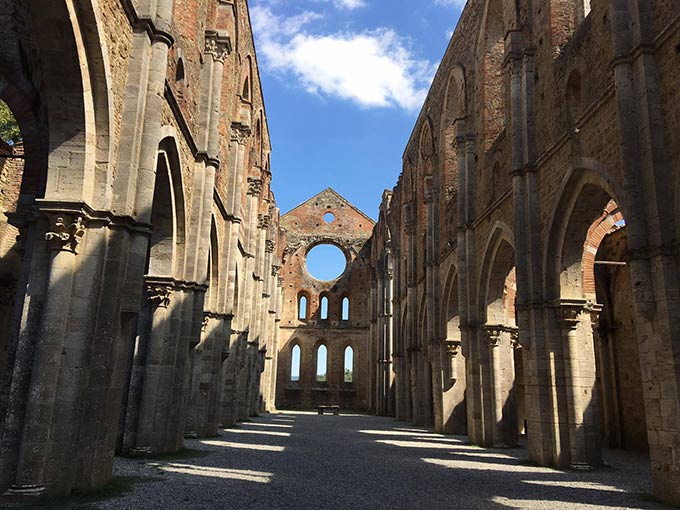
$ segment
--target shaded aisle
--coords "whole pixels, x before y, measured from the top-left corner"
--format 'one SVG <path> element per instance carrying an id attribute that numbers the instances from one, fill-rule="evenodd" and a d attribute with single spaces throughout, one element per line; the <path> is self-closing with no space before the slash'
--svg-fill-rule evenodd
<path id="1" fill-rule="evenodd" d="M 116 460 L 116 475 L 148 477 L 150 481 L 138 484 L 125 496 L 97 504 L 99 509 L 158 508 L 212 508 L 279 509 L 335 508 L 446 509 L 462 508 L 497 509 L 660 509 L 665 507 L 646 501 L 641 494 L 649 483 L 648 467 L 642 458 L 631 455 L 620 455 L 609 459 L 613 467 L 589 473 L 565 472 L 531 466 L 523 460 L 524 449 L 492 450 L 466 445 L 465 438 L 438 435 L 385 418 L 359 415 L 321 416 L 310 413 L 287 412 L 263 417 L 224 431 L 218 439 L 186 441 L 187 448 L 202 451 L 192 458 L 162 461 Z"/>

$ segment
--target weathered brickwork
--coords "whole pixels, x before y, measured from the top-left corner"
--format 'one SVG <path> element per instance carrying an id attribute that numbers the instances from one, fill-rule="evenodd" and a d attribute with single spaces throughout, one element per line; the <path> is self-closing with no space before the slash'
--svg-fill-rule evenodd
<path id="1" fill-rule="evenodd" d="M 283 300 L 280 328 L 280 344 L 276 403 L 279 408 L 312 408 L 319 405 L 339 405 L 342 409 L 368 410 L 371 375 L 369 371 L 369 344 L 368 340 L 369 320 L 370 238 L 374 224 L 372 220 L 331 189 L 327 189 L 284 215 L 280 218 L 285 240 L 281 272 L 283 284 Z M 320 244 L 332 244 L 342 251 L 347 261 L 346 269 L 335 281 L 321 281 L 316 279 L 307 271 L 306 258 L 309 251 Z M 322 344 L 327 348 L 326 381 L 317 381 L 317 351 Z M 348 347 L 352 349 L 353 355 L 352 381 L 345 381 L 345 352 Z M 300 350 L 299 381 L 292 378 L 292 350 L 297 346 Z M 327 318 L 322 316 L 321 299 L 328 299 Z M 305 314 L 300 314 L 300 299 L 303 295 L 307 301 Z M 343 299 L 349 302 L 348 315 L 343 319 Z M 323 216 L 332 213 L 332 221 L 327 222 Z"/>
<path id="2" fill-rule="evenodd" d="M 544 465 L 586 467 L 601 464 L 601 445 L 650 452 L 654 494 L 669 502 L 680 503 L 680 399 L 678 253 L 680 191 L 677 84 L 677 56 L 680 45 L 680 12 L 673 2 L 626 2 L 615 0 L 551 0 L 545 2 L 470 0 L 466 5 L 404 153 L 403 170 L 395 189 L 386 193 L 372 240 L 373 286 L 378 289 L 372 308 L 372 371 L 377 379 L 373 410 L 448 432 L 467 433 L 476 445 L 512 446 L 525 432 L 531 460 Z"/>
<path id="3" fill-rule="evenodd" d="M 21 129 L 23 147 L 0 147 L 0 210 L 0 240 L 2 263 L 0 310 L 0 495 L 4 500 L 27 499 L 98 488 L 110 480 L 114 454 L 162 454 L 180 450 L 184 437 L 216 436 L 218 429 L 273 407 L 281 297 L 279 213 L 270 186 L 269 137 L 246 0 L 173 0 L 81 2 L 74 11 L 68 2 L 6 1 L 1 3 L 0 98 L 8 104 Z M 8 159 L 8 155 L 23 151 L 24 159 Z"/>

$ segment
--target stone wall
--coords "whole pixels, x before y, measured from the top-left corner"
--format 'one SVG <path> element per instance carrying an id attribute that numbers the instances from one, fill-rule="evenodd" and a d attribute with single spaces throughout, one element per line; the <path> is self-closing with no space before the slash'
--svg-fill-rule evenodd
<path id="1" fill-rule="evenodd" d="M 368 370 L 369 350 L 368 338 L 369 318 L 368 312 L 370 268 L 369 264 L 370 248 L 369 239 L 374 222 L 329 188 L 282 216 L 281 226 L 285 233 L 285 249 L 281 271 L 283 283 L 283 299 L 277 387 L 277 406 L 283 408 L 312 408 L 321 404 L 339 405 L 343 408 L 366 411 L 369 401 L 369 374 Z M 319 244 L 331 244 L 339 248 L 346 257 L 346 269 L 335 281 L 321 281 L 316 279 L 307 271 L 306 258 L 309 251 Z M 317 364 L 316 353 L 322 343 L 328 350 L 327 381 L 316 381 Z M 296 344 L 301 350 L 300 381 L 291 381 L 291 352 Z M 353 351 L 353 383 L 344 383 L 344 352 L 349 345 Z M 298 307 L 300 295 L 305 295 L 308 304 L 306 318 L 300 319 Z M 328 300 L 328 317 L 324 320 L 321 315 L 321 300 L 324 295 Z M 342 301 L 349 298 L 349 314 L 346 321 L 342 316 Z M 324 219 L 326 213 L 333 213 L 333 220 L 327 223 Z"/>
<path id="2" fill-rule="evenodd" d="M 589 3 L 573 0 L 543 2 L 470 0 L 465 7 L 404 152 L 403 169 L 395 188 L 384 195 L 380 219 L 374 230 L 371 261 L 375 272 L 371 333 L 373 374 L 378 412 L 444 431 L 468 431 L 473 444 L 511 446 L 526 431 L 530 460 L 544 465 L 567 466 L 599 465 L 602 438 L 611 446 L 650 451 L 655 494 L 668 502 L 679 502 L 678 430 L 672 424 L 680 412 L 676 339 L 680 307 L 677 297 L 678 182 L 677 102 L 673 100 L 680 18 L 669 2 L 641 3 L 595 0 Z M 388 307 L 384 302 L 384 288 L 393 296 Z M 608 300 L 599 292 L 607 280 Z M 626 227 L 611 235 L 617 221 Z M 384 371 L 386 352 L 392 372 Z"/>

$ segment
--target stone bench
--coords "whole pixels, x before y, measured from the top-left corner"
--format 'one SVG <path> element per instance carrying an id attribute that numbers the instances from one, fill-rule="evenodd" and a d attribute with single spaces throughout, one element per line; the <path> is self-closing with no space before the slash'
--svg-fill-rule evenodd
<path id="1" fill-rule="evenodd" d="M 318 408 L 318 414 L 320 415 L 324 415 L 326 411 L 331 412 L 335 415 L 339 415 L 340 409 L 341 408 L 337 405 L 319 405 Z"/>

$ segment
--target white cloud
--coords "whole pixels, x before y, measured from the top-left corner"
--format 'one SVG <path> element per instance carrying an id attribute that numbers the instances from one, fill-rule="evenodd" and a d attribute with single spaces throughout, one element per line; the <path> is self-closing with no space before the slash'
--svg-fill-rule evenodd
<path id="1" fill-rule="evenodd" d="M 362 0 L 335 0 L 334 3 L 337 7 L 343 8 L 350 9 L 350 10 L 366 6 L 366 3 Z"/>
<path id="2" fill-rule="evenodd" d="M 466 4 L 468 0 L 434 0 L 434 3 L 438 5 L 449 6 L 454 6 L 459 8 L 463 8 Z"/>
<path id="3" fill-rule="evenodd" d="M 365 0 L 309 0 L 318 3 L 332 3 L 335 8 L 340 9 L 354 10 L 355 9 L 364 7 L 368 6 Z"/>
<path id="4" fill-rule="evenodd" d="M 292 17 L 276 16 L 269 7 L 255 6 L 251 11 L 254 29 L 259 45 L 259 51 L 265 67 L 286 78 L 293 76 L 298 84 L 310 93 L 347 99 L 363 107 L 373 108 L 384 107 L 399 107 L 409 111 L 415 111 L 421 106 L 426 96 L 435 68 L 430 62 L 416 59 L 407 46 L 406 41 L 391 29 L 381 28 L 372 31 L 317 34 L 311 32 L 308 25 L 322 17 L 317 13 L 307 11 Z"/>

